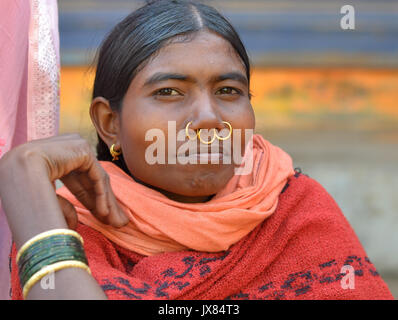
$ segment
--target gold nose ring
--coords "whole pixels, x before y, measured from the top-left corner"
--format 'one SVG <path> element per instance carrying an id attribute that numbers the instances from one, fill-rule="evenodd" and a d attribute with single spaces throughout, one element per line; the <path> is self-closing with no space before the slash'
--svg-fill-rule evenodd
<path id="1" fill-rule="evenodd" d="M 230 123 L 226 121 L 222 121 L 225 125 L 226 123 L 229 128 L 229 132 L 227 136 L 225 137 L 221 137 L 217 135 L 219 134 L 217 134 L 215 130 L 215 136 L 216 136 L 218 140 L 222 140 L 223 141 L 229 139 L 232 133 L 232 127 Z"/>
<path id="2" fill-rule="evenodd" d="M 205 144 L 211 144 L 216 138 L 223 141 L 228 139 L 231 137 L 232 131 L 232 127 L 230 123 L 226 121 L 222 121 L 222 123 L 226 124 L 229 128 L 229 132 L 227 136 L 225 137 L 220 137 L 217 133 L 215 128 L 214 130 L 214 134 L 211 140 L 209 141 L 205 141 L 201 138 L 200 134 L 202 129 L 196 130 L 196 135 L 195 137 L 191 137 L 189 134 L 189 127 L 192 122 L 191 120 L 187 125 L 185 129 L 186 135 L 190 140 L 194 140 L 198 137 L 200 141 Z"/>
<path id="3" fill-rule="evenodd" d="M 197 134 L 199 138 L 200 141 L 205 144 L 211 144 L 216 138 L 216 131 L 214 128 L 214 133 L 213 137 L 210 141 L 206 141 L 202 140 L 201 135 L 200 137 L 200 133 L 202 129 L 200 129 Z"/>
<path id="4" fill-rule="evenodd" d="M 186 135 L 190 140 L 194 140 L 197 139 L 198 133 L 198 131 L 196 134 L 194 138 L 193 138 L 189 135 L 189 131 L 187 130 L 189 130 L 189 126 L 192 122 L 191 120 L 187 125 L 185 130 L 186 134 Z"/>

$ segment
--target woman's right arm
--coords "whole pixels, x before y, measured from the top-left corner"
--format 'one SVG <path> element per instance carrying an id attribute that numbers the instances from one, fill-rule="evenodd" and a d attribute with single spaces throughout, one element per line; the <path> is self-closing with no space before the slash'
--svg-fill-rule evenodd
<path id="1" fill-rule="evenodd" d="M 59 178 L 77 198 L 100 220 L 116 227 L 120 227 L 129 222 L 118 205 L 111 189 L 108 176 L 99 164 L 86 141 L 77 135 L 64 135 L 61 136 L 33 141 L 9 151 L 0 161 L 0 195 L 17 250 L 28 240 L 39 233 L 53 229 L 68 228 L 67 220 L 77 220 L 73 217 L 66 219 L 54 189 L 54 181 Z M 55 272 L 55 289 L 48 290 L 40 288 L 40 281 L 33 286 L 27 298 L 36 299 L 106 299 L 105 295 L 101 288 L 92 276 L 83 269 L 73 268 L 68 268 Z"/>

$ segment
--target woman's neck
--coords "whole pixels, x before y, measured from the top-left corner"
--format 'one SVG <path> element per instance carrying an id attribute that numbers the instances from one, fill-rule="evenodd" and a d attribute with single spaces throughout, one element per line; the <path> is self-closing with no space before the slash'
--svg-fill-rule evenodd
<path id="1" fill-rule="evenodd" d="M 187 196 L 173 193 L 154 186 L 148 184 L 137 178 L 131 174 L 130 175 L 136 182 L 141 184 L 147 187 L 155 190 L 161 193 L 171 200 L 184 203 L 203 203 L 208 201 L 211 200 L 214 195 L 196 196 Z"/>
<path id="2" fill-rule="evenodd" d="M 194 197 L 190 196 L 186 196 L 172 193 L 167 191 L 152 187 L 150 187 L 160 192 L 170 199 L 174 201 L 186 203 L 203 203 L 209 201 L 215 195 L 205 196 L 198 196 Z"/>

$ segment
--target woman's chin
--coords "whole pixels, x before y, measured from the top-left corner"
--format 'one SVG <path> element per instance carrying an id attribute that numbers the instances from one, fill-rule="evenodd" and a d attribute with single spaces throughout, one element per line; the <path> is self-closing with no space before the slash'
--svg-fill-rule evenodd
<path id="1" fill-rule="evenodd" d="M 211 196 L 218 193 L 219 191 L 223 189 L 228 182 L 231 177 L 218 177 L 213 179 L 209 178 L 210 179 L 193 179 L 189 181 L 182 182 L 181 184 L 176 184 L 174 188 L 168 185 L 167 191 L 175 194 L 187 197 L 202 197 Z"/>

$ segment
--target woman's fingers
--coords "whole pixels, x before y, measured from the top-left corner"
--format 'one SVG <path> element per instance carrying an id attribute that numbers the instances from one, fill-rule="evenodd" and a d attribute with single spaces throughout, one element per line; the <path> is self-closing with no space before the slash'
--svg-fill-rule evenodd
<path id="1" fill-rule="evenodd" d="M 82 179 L 82 184 L 88 186 L 89 183 L 92 187 L 91 191 L 96 201 L 97 214 L 98 214 L 107 218 L 109 224 L 116 227 L 120 227 L 128 223 L 128 219 L 125 215 L 123 211 L 118 204 L 111 187 L 109 175 L 105 171 L 96 160 L 93 164 L 85 173 L 88 179 Z"/>
<path id="2" fill-rule="evenodd" d="M 96 167 L 97 164 L 92 164 L 87 171 L 81 172 L 72 172 L 61 179 L 65 185 L 86 208 L 98 219 L 103 223 L 111 225 L 115 227 L 120 227 L 130 222 L 118 204 L 111 188 L 108 176 L 100 166 Z"/>
<path id="3" fill-rule="evenodd" d="M 78 222 L 77 215 L 76 211 L 74 207 L 68 200 L 63 197 L 59 195 L 57 195 L 58 201 L 65 218 L 66 221 L 69 228 L 75 230 Z"/>
<path id="4" fill-rule="evenodd" d="M 129 219 L 125 215 L 123 211 L 120 207 L 112 190 L 109 176 L 96 160 L 93 165 L 87 172 L 87 177 L 92 181 L 90 181 L 93 186 L 93 190 L 95 193 L 96 204 L 98 211 L 103 210 L 103 211 L 111 225 L 116 227 L 120 227 L 128 223 Z M 87 183 L 83 178 L 82 183 Z"/>
<path id="5" fill-rule="evenodd" d="M 109 219 L 113 215 L 118 213 L 110 211 L 110 205 L 108 197 L 108 193 L 110 190 L 110 186 L 108 182 L 109 177 L 98 163 L 98 162 L 94 161 L 92 165 L 88 169 L 85 174 L 89 180 L 90 185 L 92 186 L 91 190 L 93 197 L 94 195 L 96 209 L 96 213 L 102 217 L 110 216 Z M 88 182 L 83 180 L 82 183 Z"/>
<path id="6" fill-rule="evenodd" d="M 95 194 L 88 189 L 93 188 L 93 185 L 89 186 L 89 188 L 85 187 L 82 182 L 84 178 L 84 174 L 79 173 L 75 172 L 71 172 L 71 173 L 61 178 L 61 180 L 70 191 L 76 198 L 80 202 L 98 219 L 104 224 L 108 224 L 107 214 L 104 214 L 104 210 L 99 214 L 96 206 L 96 202 Z"/>
<path id="7" fill-rule="evenodd" d="M 112 225 L 116 227 L 121 227 L 125 225 L 129 222 L 129 219 L 124 212 L 118 203 L 116 198 L 113 192 L 111 186 L 110 181 L 108 178 L 106 182 L 108 185 L 108 190 L 109 188 L 108 197 L 108 202 L 110 205 L 110 211 L 116 214 L 112 214 L 111 218 L 112 220 Z"/>
<path id="8" fill-rule="evenodd" d="M 50 181 L 54 181 L 59 178 L 64 184 L 87 209 L 97 218 L 102 222 L 116 227 L 120 227 L 128 223 L 128 219 L 118 204 L 111 187 L 109 177 L 96 158 L 95 155 L 88 142 L 77 134 L 68 134 L 45 139 L 36 140 L 20 149 L 21 157 L 26 158 L 33 159 L 37 166 L 47 171 L 48 177 Z"/>

